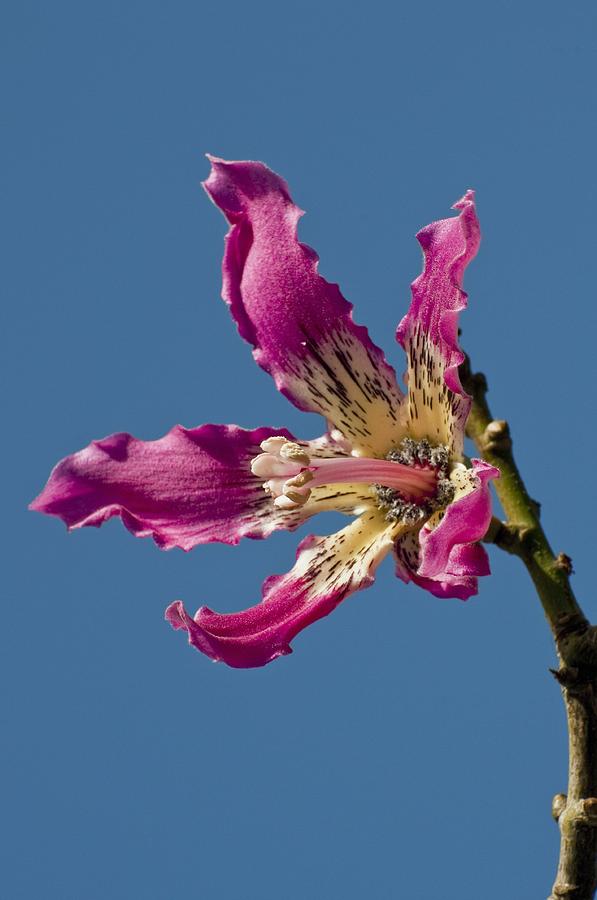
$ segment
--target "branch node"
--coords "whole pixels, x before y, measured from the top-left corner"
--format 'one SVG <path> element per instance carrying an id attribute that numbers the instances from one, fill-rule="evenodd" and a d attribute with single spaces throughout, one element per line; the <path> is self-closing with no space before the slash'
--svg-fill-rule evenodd
<path id="1" fill-rule="evenodd" d="M 581 805 L 582 809 L 581 814 L 582 819 L 586 822 L 586 824 L 592 827 L 597 827 L 597 798 L 593 797 L 589 797 L 581 801 Z"/>
<path id="2" fill-rule="evenodd" d="M 510 434 L 508 423 L 504 420 L 492 420 L 486 427 L 481 437 L 482 443 L 486 451 L 498 454 L 510 451 L 512 447 L 512 440 Z"/>
<path id="3" fill-rule="evenodd" d="M 549 900 L 566 900 L 579 891 L 579 885 L 560 882 L 556 882 L 552 890 L 552 896 Z"/>
<path id="4" fill-rule="evenodd" d="M 528 526 L 518 526 L 518 536 L 521 544 L 526 550 L 532 549 L 533 540 L 535 536 L 535 531 L 532 527 Z"/>
<path id="5" fill-rule="evenodd" d="M 580 826 L 586 828 L 597 828 L 597 798 L 590 797 L 573 801 L 569 801 L 566 795 L 559 794 L 554 797 L 552 804 L 552 815 L 559 823 L 562 834 L 569 837 Z"/>
<path id="6" fill-rule="evenodd" d="M 582 613 L 565 613 L 558 616 L 554 624 L 555 637 L 557 642 L 564 640 L 572 635 L 577 635 L 584 634 L 589 628 L 589 624 Z"/>
<path id="7" fill-rule="evenodd" d="M 567 804 L 567 794 L 559 793 L 554 796 L 552 803 L 552 815 L 555 821 L 558 821 L 562 813 L 565 809 Z"/>
<path id="8" fill-rule="evenodd" d="M 580 672 L 576 683 L 564 684 L 568 687 L 583 689 L 591 685 L 594 689 L 597 678 L 597 627 L 589 624 L 582 614 L 566 614 L 561 616 L 556 620 L 554 629 L 558 652 L 562 661 L 561 673 L 564 668 L 577 668 Z"/>

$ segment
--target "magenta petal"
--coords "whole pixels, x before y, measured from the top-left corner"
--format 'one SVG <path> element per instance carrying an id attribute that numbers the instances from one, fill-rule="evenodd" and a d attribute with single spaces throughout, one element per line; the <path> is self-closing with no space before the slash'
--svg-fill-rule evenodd
<path id="1" fill-rule="evenodd" d="M 490 575 L 489 559 L 485 548 L 479 543 L 472 543 L 470 544 L 461 544 L 453 546 L 449 556 L 446 568 L 447 573 L 453 576 L 460 577 L 480 577 Z"/>
<path id="2" fill-rule="evenodd" d="M 480 243 L 480 229 L 475 209 L 474 192 L 470 190 L 452 208 L 460 210 L 459 215 L 434 222 L 419 231 L 417 237 L 424 254 L 424 271 L 412 284 L 412 301 L 408 312 L 398 326 L 397 338 L 404 347 L 406 338 L 417 324 L 433 344 L 440 348 L 446 364 L 445 381 L 449 388 L 455 392 L 464 393 L 458 377 L 458 367 L 463 360 L 463 355 L 458 345 L 458 313 L 466 307 L 467 294 L 462 290 L 462 281 L 466 267 L 476 254 Z"/>
<path id="3" fill-rule="evenodd" d="M 489 574 L 488 560 L 484 548 L 477 544 L 454 547 L 449 562 L 449 569 L 432 578 L 422 576 L 419 572 L 420 555 L 419 536 L 416 532 L 412 531 L 401 535 L 395 543 L 396 575 L 405 582 L 412 582 L 439 598 L 456 598 L 465 600 L 478 592 L 478 576 Z"/>
<path id="4" fill-rule="evenodd" d="M 364 515 L 336 534 L 325 538 L 310 536 L 303 540 L 297 551 L 297 562 L 289 574 L 270 576 L 264 583 L 262 602 L 240 613 L 218 614 L 203 606 L 191 619 L 181 601 L 173 602 L 166 611 L 166 618 L 175 629 L 185 629 L 192 645 L 215 661 L 222 661 L 233 667 L 258 667 L 291 652 L 290 642 L 295 635 L 313 622 L 327 615 L 349 595 L 373 583 L 373 571 L 392 545 L 386 524 L 378 512 Z"/>
<path id="5" fill-rule="evenodd" d="M 491 520 L 491 498 L 489 488 L 489 480 L 500 476 L 496 468 L 481 460 L 472 459 L 473 470 L 478 480 L 477 486 L 464 496 L 449 505 L 440 523 L 431 532 L 424 526 L 420 533 L 420 562 L 418 573 L 421 577 L 435 578 L 444 573 L 453 571 L 457 575 L 457 567 L 464 565 L 465 560 L 464 556 L 453 556 L 455 546 L 479 542 L 486 533 Z M 469 566 L 474 561 L 470 554 L 466 561 Z M 484 572 L 477 572 L 474 574 L 487 574 Z"/>
<path id="6" fill-rule="evenodd" d="M 478 593 L 478 582 L 476 577 L 460 576 L 455 576 L 445 573 L 438 579 L 423 578 L 415 572 L 409 572 L 406 576 L 402 574 L 398 566 L 397 573 L 405 582 L 411 581 L 434 596 L 443 599 L 455 599 L 466 600 Z"/>
<path id="7" fill-rule="evenodd" d="M 122 432 L 91 443 L 87 448 L 64 459 L 54 469 L 45 488 L 29 508 L 59 517 L 72 529 L 90 525 L 97 526 L 114 516 L 120 516 L 126 527 L 138 537 L 150 536 L 165 550 L 176 546 L 188 551 L 196 544 L 214 541 L 237 544 L 241 537 L 264 538 L 276 528 L 294 528 L 309 514 L 306 510 L 278 511 L 263 490 L 262 481 L 251 474 L 250 460 L 260 452 L 260 443 L 275 434 L 294 439 L 286 429 L 260 428 L 249 432 L 236 426 L 205 425 L 192 429 L 176 426 L 162 439 L 144 442 Z"/>
<path id="8" fill-rule="evenodd" d="M 396 573 L 405 582 L 411 581 L 438 597 L 466 599 L 478 592 L 478 578 L 490 574 L 489 562 L 485 548 L 478 543 L 485 535 L 491 519 L 491 500 L 488 481 L 499 476 L 499 471 L 482 460 L 472 460 L 473 483 L 468 492 L 450 504 L 438 525 L 432 531 L 425 525 L 418 533 L 411 531 L 400 536 L 395 543 Z M 471 477 L 470 470 L 466 479 Z"/>
<path id="9" fill-rule="evenodd" d="M 329 614 L 347 594 L 345 590 L 334 590 L 314 600 L 309 596 L 308 588 L 298 583 L 290 583 L 276 591 L 270 580 L 261 603 L 240 613 L 220 615 L 205 607 L 201 608 L 193 620 L 186 611 L 181 600 L 172 603 L 166 611 L 165 617 L 175 629 L 186 629 L 190 644 L 214 661 L 221 661 L 234 668 L 251 668 L 265 665 L 278 657 L 292 652 L 289 642 L 300 631 L 317 620 Z"/>
<path id="10" fill-rule="evenodd" d="M 297 222 L 302 213 L 291 200 L 286 183 L 260 162 L 228 162 L 210 157 L 213 169 L 204 187 L 232 225 L 227 237 L 223 268 L 223 298 L 230 307 L 242 337 L 253 345 L 255 359 L 274 379 L 277 387 L 300 409 L 321 413 L 358 447 L 383 455 L 402 435 L 397 426 L 397 411 L 402 399 L 393 368 L 388 365 L 381 350 L 373 344 L 364 328 L 353 323 L 350 304 L 343 298 L 337 285 L 329 283 L 317 273 L 317 253 L 297 240 Z"/>
<path id="11" fill-rule="evenodd" d="M 406 351 L 409 362 L 408 374 L 410 434 L 416 438 L 426 437 L 453 446 L 459 455 L 462 451 L 464 428 L 471 403 L 460 382 L 457 368 L 465 358 L 458 344 L 458 320 L 460 311 L 466 307 L 467 295 L 462 289 L 463 271 L 476 254 L 480 240 L 480 230 L 475 208 L 473 191 L 469 191 L 453 208 L 460 210 L 459 215 L 432 223 L 416 234 L 424 253 L 424 271 L 412 284 L 412 301 L 408 312 L 397 328 L 397 339 Z"/>

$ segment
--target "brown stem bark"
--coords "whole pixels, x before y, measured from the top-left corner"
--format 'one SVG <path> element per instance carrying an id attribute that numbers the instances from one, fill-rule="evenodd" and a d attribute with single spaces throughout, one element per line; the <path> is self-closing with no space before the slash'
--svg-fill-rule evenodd
<path id="1" fill-rule="evenodd" d="M 531 576 L 553 635 L 560 666 L 553 672 L 561 687 L 566 709 L 569 737 L 568 794 L 556 794 L 551 810 L 559 826 L 561 838 L 559 863 L 555 882 L 549 900 L 593 900 L 597 883 L 597 629 L 589 624 L 570 587 L 571 560 L 565 553 L 554 555 L 540 522 L 540 505 L 529 496 L 514 459 L 508 424 L 502 420 L 494 420 L 487 402 L 487 381 L 481 373 L 472 374 L 468 357 L 461 368 L 462 384 L 474 400 L 466 431 L 483 458 L 500 469 L 502 477 L 494 484 L 506 516 L 505 522 L 493 519 L 485 540 L 519 557 Z"/>

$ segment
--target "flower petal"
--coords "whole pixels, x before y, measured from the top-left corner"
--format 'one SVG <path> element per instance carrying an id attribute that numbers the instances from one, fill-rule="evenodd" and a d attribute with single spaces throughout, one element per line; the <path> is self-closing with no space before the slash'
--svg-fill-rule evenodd
<path id="1" fill-rule="evenodd" d="M 429 522 L 418 531 L 412 530 L 398 537 L 394 548 L 398 575 L 405 582 L 411 581 L 438 597 L 456 597 L 464 600 L 478 592 L 478 577 L 490 574 L 489 563 L 485 549 L 478 543 L 485 535 L 491 519 L 491 500 L 488 481 L 499 476 L 499 471 L 484 461 L 473 459 L 471 469 L 459 468 L 456 473 L 456 495 L 435 527 L 431 528 Z"/>
<path id="2" fill-rule="evenodd" d="M 213 169 L 204 187 L 231 224 L 223 264 L 223 297 L 231 311 L 242 337 L 253 345 L 255 360 L 273 377 L 279 390 L 301 409 L 321 413 L 351 441 L 358 452 L 383 455 L 402 438 L 404 431 L 398 424 L 398 413 L 403 396 L 397 385 L 395 373 L 369 337 L 366 329 L 353 323 L 350 305 L 342 296 L 337 285 L 329 283 L 317 273 L 318 257 L 314 251 L 297 240 L 297 223 L 302 211 L 292 203 L 286 183 L 260 162 L 228 162 L 210 157 Z"/>
<path id="3" fill-rule="evenodd" d="M 448 565 L 449 571 L 443 572 L 434 578 L 424 577 L 419 574 L 420 551 L 419 537 L 415 531 L 411 531 L 398 537 L 394 549 L 396 561 L 396 574 L 406 583 L 411 581 L 438 598 L 456 598 L 465 600 L 479 591 L 477 577 L 489 574 L 488 558 L 484 548 L 478 544 L 455 546 L 450 556 Z"/>
<path id="4" fill-rule="evenodd" d="M 321 488 L 314 490 L 310 499 L 303 507 L 287 511 L 277 509 L 263 489 L 261 480 L 251 473 L 250 462 L 260 451 L 260 443 L 276 434 L 294 440 L 286 429 L 261 428 L 250 431 L 234 426 L 204 425 L 193 429 L 176 426 L 162 439 L 144 442 L 122 432 L 91 443 L 87 448 L 64 459 L 55 467 L 45 488 L 29 508 L 59 517 L 72 529 L 90 525 L 97 526 L 115 516 L 120 516 L 126 527 L 138 537 L 152 536 L 158 545 L 166 550 L 175 546 L 189 551 L 195 544 L 217 541 L 235 545 L 243 537 L 264 538 L 277 528 L 293 529 L 315 512 L 330 509 L 352 512 L 369 500 L 360 486 L 343 485 L 341 490 Z"/>
<path id="5" fill-rule="evenodd" d="M 466 306 L 467 295 L 462 289 L 463 271 L 476 254 L 480 240 L 479 222 L 476 216 L 473 191 L 469 191 L 453 208 L 460 210 L 460 215 L 435 222 L 422 229 L 417 235 L 424 254 L 424 271 L 412 284 L 412 299 L 409 311 L 398 326 L 397 339 L 407 353 L 408 413 L 410 436 L 416 439 L 427 438 L 433 442 L 449 445 L 457 457 L 462 455 L 465 423 L 470 409 L 470 399 L 463 389 L 458 374 L 458 367 L 465 358 L 458 345 L 458 315 Z"/>
<path id="6" fill-rule="evenodd" d="M 437 526 L 430 531 L 428 524 L 421 529 L 419 539 L 421 551 L 418 572 L 421 577 L 436 578 L 447 572 L 455 572 L 450 563 L 457 564 L 453 555 L 455 547 L 480 541 L 486 533 L 491 520 L 491 499 L 488 481 L 499 476 L 499 470 L 482 460 L 472 459 L 472 469 L 467 470 L 453 501 L 447 508 L 443 517 Z"/>
<path id="7" fill-rule="evenodd" d="M 166 611 L 166 618 L 175 629 L 186 629 L 191 644 L 215 661 L 222 661 L 233 667 L 255 667 L 264 665 L 277 657 L 291 653 L 289 643 L 295 635 L 311 623 L 328 614 L 348 595 L 371 584 L 375 568 L 392 546 L 396 525 L 389 527 L 378 510 L 367 512 L 336 534 L 326 537 L 308 536 L 298 547 L 296 565 L 287 574 L 272 576 L 264 581 L 262 602 L 242 612 L 221 615 L 203 606 L 192 619 L 180 601 L 171 604 Z"/>

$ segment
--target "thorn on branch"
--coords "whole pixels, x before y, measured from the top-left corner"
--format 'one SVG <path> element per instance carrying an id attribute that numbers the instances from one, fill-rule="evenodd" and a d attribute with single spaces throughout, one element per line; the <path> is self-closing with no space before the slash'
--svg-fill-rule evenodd
<path id="1" fill-rule="evenodd" d="M 485 374 L 481 372 L 471 373 L 470 377 L 473 387 L 475 394 L 479 392 L 487 393 L 488 389 L 488 383 Z"/>
<path id="2" fill-rule="evenodd" d="M 574 572 L 573 565 L 571 557 L 561 551 L 556 558 L 554 564 L 556 568 L 563 571 L 568 575 L 572 574 Z"/>
<path id="3" fill-rule="evenodd" d="M 540 518 L 541 510 L 541 503 L 533 498 L 529 498 L 531 504 L 534 512 L 537 518 L 539 519 Z"/>
<path id="4" fill-rule="evenodd" d="M 579 675 L 579 669 L 574 667 L 563 666 L 558 670 L 550 668 L 549 670 L 561 686 L 568 689 L 573 687 L 578 683 Z"/>

